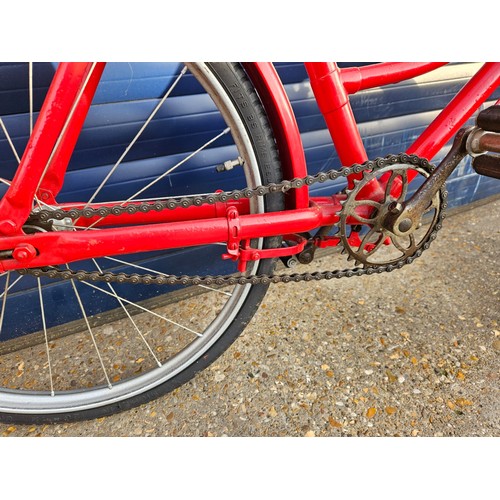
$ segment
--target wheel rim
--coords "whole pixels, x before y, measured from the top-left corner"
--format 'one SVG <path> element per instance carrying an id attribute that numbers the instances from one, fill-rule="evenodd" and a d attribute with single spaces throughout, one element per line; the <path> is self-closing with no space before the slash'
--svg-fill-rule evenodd
<path id="1" fill-rule="evenodd" d="M 112 373 L 104 373 L 105 382 L 90 389 L 86 388 L 72 389 L 71 384 L 63 390 L 59 390 L 54 380 L 56 364 L 51 358 L 51 340 L 47 335 L 44 314 L 44 289 L 38 280 L 39 305 L 44 326 L 45 346 L 27 348 L 33 351 L 45 348 L 46 353 L 45 368 L 45 379 L 49 378 L 49 387 L 44 390 L 32 390 L 29 386 L 19 389 L 15 389 L 7 387 L 0 392 L 0 411 L 9 413 L 28 414 L 46 414 L 82 411 L 115 403 L 148 391 L 170 380 L 201 357 L 222 336 L 241 309 L 251 289 L 251 285 L 239 286 L 234 287 L 230 295 L 213 320 L 210 320 L 201 333 L 197 331 L 194 340 L 187 342 L 177 355 L 165 360 L 152 352 L 156 364 L 162 364 L 144 373 L 140 373 L 124 380 L 113 378 Z M 226 122 L 230 128 L 238 150 L 245 159 L 245 177 L 247 186 L 255 186 L 262 183 L 250 139 L 235 108 L 215 76 L 205 64 L 195 64 L 189 66 L 191 73 L 195 75 L 202 85 L 212 96 L 216 96 L 216 102 Z M 8 312 L 9 294 L 15 293 L 13 276 L 8 272 L 4 277 L 0 322 L 1 327 Z M 12 364 L 17 370 L 16 378 L 21 379 L 28 368 L 25 361 L 18 362 L 18 351 L 6 354 L 5 359 L 11 357 Z M 90 333 L 89 345 L 94 344 L 99 362 L 94 358 L 94 365 L 108 363 L 99 351 L 97 335 L 92 334 L 93 327 L 84 319 Z M 264 211 L 263 200 L 252 201 L 251 211 L 255 213 Z M 78 293 L 78 288 L 84 284 L 75 285 L 72 281 L 76 299 L 83 311 L 84 307 Z M 219 301 L 221 290 L 203 293 L 206 299 L 208 294 L 217 294 Z M 65 348 L 64 343 L 69 341 L 67 336 L 56 341 L 62 343 L 61 349 Z M 258 266 L 256 261 L 248 272 L 255 272 Z M 132 321 L 130 313 L 123 321 Z M 121 297 L 123 301 L 116 299 L 122 307 L 125 298 Z M 30 131 L 32 128 L 32 113 L 30 113 Z M 8 137 L 8 129 L 4 127 L 4 131 Z M 258 246 L 262 246 L 262 241 L 258 241 Z M 123 372 L 128 374 L 130 370 Z"/>

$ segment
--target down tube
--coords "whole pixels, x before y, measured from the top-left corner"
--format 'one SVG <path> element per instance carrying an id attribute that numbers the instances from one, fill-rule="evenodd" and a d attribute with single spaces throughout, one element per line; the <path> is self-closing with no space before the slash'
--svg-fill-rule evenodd
<path id="1" fill-rule="evenodd" d="M 416 154 L 431 160 L 457 132 L 486 99 L 493 93 L 500 84 L 500 63 L 486 63 L 480 69 L 444 109 L 413 144 L 406 150 L 410 154 Z"/>

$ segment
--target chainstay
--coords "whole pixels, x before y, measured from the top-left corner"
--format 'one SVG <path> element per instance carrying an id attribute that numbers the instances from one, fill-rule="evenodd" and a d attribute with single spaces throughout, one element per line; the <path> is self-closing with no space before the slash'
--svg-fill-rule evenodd
<path id="1" fill-rule="evenodd" d="M 336 279 L 390 272 L 411 263 L 425 251 L 436 237 L 445 215 L 447 193 L 443 187 L 440 192 L 442 200 L 440 212 L 434 228 L 414 255 L 401 259 L 396 263 L 374 267 L 357 267 L 348 269 L 308 273 L 261 275 L 189 276 L 157 275 L 133 273 L 91 272 L 81 270 L 61 269 L 53 267 L 25 269 L 17 270 L 21 274 L 57 279 L 113 283 L 168 285 L 195 285 L 218 286 L 282 283 Z M 123 206 L 119 205 L 107 207 L 61 210 L 41 210 L 36 212 L 37 219 L 43 222 L 52 219 L 60 220 L 69 217 L 73 219 L 81 218 L 104 217 L 126 213 L 131 214 L 139 212 L 170 210 L 241 199 L 242 197 L 249 198 L 295 189 L 367 171 L 375 171 L 388 166 L 403 163 L 422 168 L 430 172 L 435 168 L 427 159 L 402 153 L 397 155 L 391 155 L 351 166 L 294 179 L 246 189 L 201 196 L 174 198 L 152 202 Z"/>

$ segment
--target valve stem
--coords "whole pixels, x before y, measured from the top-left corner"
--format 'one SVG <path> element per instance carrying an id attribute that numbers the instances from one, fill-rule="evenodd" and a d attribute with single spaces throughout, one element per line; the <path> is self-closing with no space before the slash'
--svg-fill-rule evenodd
<path id="1" fill-rule="evenodd" d="M 220 173 L 221 172 L 232 170 L 235 166 L 241 166 L 244 164 L 244 160 L 242 157 L 238 156 L 238 158 L 234 160 L 230 160 L 226 161 L 222 164 L 217 165 L 216 167 L 216 171 Z"/>

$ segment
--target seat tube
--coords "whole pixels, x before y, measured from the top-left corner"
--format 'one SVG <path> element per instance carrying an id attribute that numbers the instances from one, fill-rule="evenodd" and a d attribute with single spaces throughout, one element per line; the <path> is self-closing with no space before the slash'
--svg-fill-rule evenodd
<path id="1" fill-rule="evenodd" d="M 0 201 L 0 211 L 2 219 L 0 223 L 0 235 L 12 235 L 20 232 L 22 225 L 29 215 L 37 189 L 49 165 L 49 160 L 60 135 L 75 106 L 76 98 L 91 67 L 91 63 L 83 62 L 79 63 L 60 63 L 53 79 L 16 173 L 5 195 Z"/>
<path id="2" fill-rule="evenodd" d="M 306 70 L 310 78 L 311 86 L 320 110 L 325 120 L 340 160 L 343 166 L 349 166 L 355 163 L 364 163 L 368 158 L 352 110 L 347 92 L 342 81 L 339 68 L 336 63 L 315 63 L 305 63 Z M 351 188 L 353 179 L 359 178 L 359 174 L 351 176 L 348 180 Z"/>

